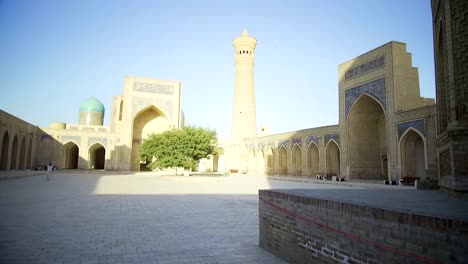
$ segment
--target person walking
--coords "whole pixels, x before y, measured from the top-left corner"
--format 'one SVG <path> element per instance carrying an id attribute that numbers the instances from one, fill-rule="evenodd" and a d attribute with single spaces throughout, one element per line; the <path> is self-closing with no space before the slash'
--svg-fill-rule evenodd
<path id="1" fill-rule="evenodd" d="M 53 168 L 53 166 L 50 162 L 49 165 L 47 167 L 47 173 L 46 177 L 48 182 L 50 181 L 50 173 L 51 175 Z"/>

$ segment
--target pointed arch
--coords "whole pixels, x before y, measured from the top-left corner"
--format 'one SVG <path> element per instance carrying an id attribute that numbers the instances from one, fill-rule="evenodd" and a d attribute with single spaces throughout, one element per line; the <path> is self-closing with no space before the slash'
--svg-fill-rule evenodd
<path id="1" fill-rule="evenodd" d="M 62 150 L 62 168 L 67 169 L 78 169 L 79 155 L 79 146 L 75 141 L 71 140 L 70 140 L 63 145 Z"/>
<path id="2" fill-rule="evenodd" d="M 256 172 L 256 154 L 253 148 L 249 150 L 248 159 L 248 166 L 247 170 L 249 174 L 255 174 Z"/>
<path id="3" fill-rule="evenodd" d="M 10 139 L 8 131 L 5 131 L 2 138 L 1 160 L 0 167 L 1 170 L 7 170 L 8 168 L 8 163 L 9 147 L 9 143 Z"/>
<path id="4" fill-rule="evenodd" d="M 276 159 L 275 150 L 270 146 L 267 151 L 267 173 L 268 175 L 272 175 L 276 174 L 276 170 L 275 161 Z"/>
<path id="5" fill-rule="evenodd" d="M 325 148 L 326 152 L 326 171 L 327 175 L 334 175 L 339 176 L 340 174 L 340 149 L 338 144 L 335 140 L 331 139 L 327 144 Z"/>
<path id="6" fill-rule="evenodd" d="M 94 142 L 88 149 L 88 169 L 101 169 L 101 170 L 105 169 L 105 164 L 106 148 L 99 142 Z"/>
<path id="7" fill-rule="evenodd" d="M 141 163 L 138 157 L 138 152 L 139 146 L 145 138 L 146 139 L 151 133 L 161 133 L 165 131 L 170 129 L 170 122 L 167 115 L 160 109 L 153 105 L 149 105 L 138 112 L 134 117 L 132 121 L 132 138 L 131 161 L 131 169 L 134 171 L 147 170 L 146 163 Z"/>
<path id="8" fill-rule="evenodd" d="M 262 175 L 264 175 L 266 173 L 265 170 L 265 156 L 264 151 L 261 147 L 257 152 L 257 174 Z"/>
<path id="9" fill-rule="evenodd" d="M 422 179 L 426 178 L 426 169 L 428 168 L 427 161 L 427 143 L 425 137 L 417 130 L 411 127 L 403 133 L 400 139 L 399 144 L 399 157 L 400 171 L 401 177 L 418 177 Z"/>
<path id="10" fill-rule="evenodd" d="M 29 138 L 27 146 L 27 153 L 26 151 L 27 158 L 26 167 L 27 169 L 31 169 L 32 152 L 32 140 L 33 139 Z"/>
<path id="11" fill-rule="evenodd" d="M 346 124 L 348 143 L 348 155 L 349 177 L 352 179 L 372 179 L 385 180 L 388 176 L 388 169 L 386 165 L 387 153 L 387 123 L 384 109 L 382 105 L 377 99 L 370 95 L 363 93 L 354 103 L 348 115 Z"/>
<path id="12" fill-rule="evenodd" d="M 285 147 L 286 146 L 280 146 L 278 154 L 279 154 L 279 174 L 282 175 L 287 175 L 287 151 Z"/>
<path id="13" fill-rule="evenodd" d="M 223 148 L 219 148 L 217 151 L 217 153 L 214 157 L 213 162 L 213 171 L 216 172 L 225 172 L 225 159 L 224 152 L 225 152 Z"/>
<path id="14" fill-rule="evenodd" d="M 312 141 L 309 145 L 307 151 L 307 163 L 308 175 L 310 176 L 314 176 L 318 174 L 319 172 L 319 151 L 318 147 L 316 143 Z"/>
<path id="15" fill-rule="evenodd" d="M 385 116 L 386 114 L 385 108 L 382 104 L 379 99 L 375 97 L 376 96 L 370 94 L 366 92 L 364 92 L 358 96 L 354 101 L 351 106 L 347 114 L 346 119 L 348 120 L 353 109 L 362 97 L 366 96 L 373 100 L 379 105 L 381 109 Z"/>
<path id="16" fill-rule="evenodd" d="M 21 169 L 25 169 L 25 160 L 26 144 L 26 140 L 24 135 L 21 140 L 20 146 L 19 161 L 18 168 Z"/>
<path id="17" fill-rule="evenodd" d="M 300 145 L 296 143 L 296 144 L 293 145 L 292 152 L 292 175 L 297 176 L 302 176 L 302 149 Z"/>
<path id="18" fill-rule="evenodd" d="M 18 139 L 17 135 L 15 135 L 13 141 L 12 145 L 11 156 L 10 168 L 11 170 L 15 170 L 17 169 L 17 165 L 18 147 Z"/>

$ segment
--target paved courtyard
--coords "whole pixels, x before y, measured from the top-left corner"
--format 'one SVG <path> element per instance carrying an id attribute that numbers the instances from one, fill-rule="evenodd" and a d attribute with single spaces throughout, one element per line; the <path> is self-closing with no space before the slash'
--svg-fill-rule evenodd
<path id="1" fill-rule="evenodd" d="M 285 263 L 258 247 L 258 188 L 306 188 L 329 189 L 350 187 L 285 181 L 269 181 L 263 177 L 240 175 L 225 177 L 184 177 L 156 176 L 149 174 L 97 174 L 66 172 L 57 172 L 52 175 L 50 183 L 42 176 L 0 181 L 0 263 L 208 263 Z"/>

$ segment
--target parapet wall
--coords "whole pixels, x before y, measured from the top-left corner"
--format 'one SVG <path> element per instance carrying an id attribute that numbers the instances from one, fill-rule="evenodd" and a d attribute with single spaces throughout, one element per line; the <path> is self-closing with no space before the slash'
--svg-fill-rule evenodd
<path id="1" fill-rule="evenodd" d="M 304 196 L 272 190 L 259 190 L 260 246 L 270 252 L 291 263 L 468 263 L 468 221 L 422 215 L 379 208 L 374 208 L 363 205 Z"/>

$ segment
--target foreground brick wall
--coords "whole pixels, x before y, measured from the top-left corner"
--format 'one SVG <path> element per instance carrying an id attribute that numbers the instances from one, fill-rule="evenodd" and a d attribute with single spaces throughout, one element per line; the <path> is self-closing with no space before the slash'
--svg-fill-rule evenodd
<path id="1" fill-rule="evenodd" d="M 468 222 L 399 212 L 342 202 L 306 197 L 269 190 L 259 190 L 260 246 L 265 249 L 291 263 L 468 263 Z"/>

